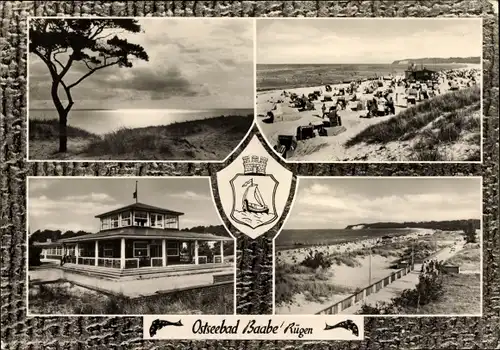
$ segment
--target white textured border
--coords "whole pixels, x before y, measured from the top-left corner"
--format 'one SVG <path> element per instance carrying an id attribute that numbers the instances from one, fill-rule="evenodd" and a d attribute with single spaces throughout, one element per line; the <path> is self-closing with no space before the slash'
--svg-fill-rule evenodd
<path id="1" fill-rule="evenodd" d="M 152 179 L 160 181 L 168 181 L 172 179 L 187 179 L 191 180 L 196 179 L 203 179 L 208 180 L 208 185 L 211 195 L 212 202 L 221 224 L 232 239 L 234 243 L 234 278 L 233 301 L 233 315 L 236 315 L 237 297 L 236 281 L 237 271 L 237 255 L 237 241 L 235 236 L 228 230 L 224 224 L 221 216 L 216 204 L 211 185 L 209 176 L 166 176 L 162 177 L 154 176 L 99 176 L 95 177 L 91 176 L 27 176 L 26 181 L 26 258 L 26 301 L 27 317 L 94 317 L 98 316 L 115 317 L 142 317 L 146 315 L 138 314 L 125 314 L 121 315 L 109 314 L 35 314 L 30 312 L 29 303 L 29 265 L 28 263 L 29 255 L 29 187 L 30 179 L 39 179 L 48 180 L 53 179 L 62 180 L 66 179 L 73 180 L 97 180 L 95 179 L 104 180 L 146 179 Z"/>

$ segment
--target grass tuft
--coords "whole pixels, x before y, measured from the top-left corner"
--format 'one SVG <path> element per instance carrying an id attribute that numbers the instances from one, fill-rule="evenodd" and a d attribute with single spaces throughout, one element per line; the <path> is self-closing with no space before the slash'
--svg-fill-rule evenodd
<path id="1" fill-rule="evenodd" d="M 466 131 L 474 131 L 479 129 L 480 123 L 479 119 L 470 116 L 480 109 L 480 88 L 476 86 L 474 87 L 448 93 L 423 102 L 417 106 L 408 108 L 392 118 L 380 123 L 372 125 L 361 132 L 346 142 L 345 147 L 351 147 L 359 143 L 374 144 L 384 144 L 394 141 L 403 141 L 411 139 L 421 134 L 423 128 L 429 125 L 431 130 L 435 128 L 439 129 L 437 134 L 433 132 L 435 138 L 441 142 L 451 142 L 457 140 L 460 135 Z"/>
<path id="2" fill-rule="evenodd" d="M 29 140 L 59 140 L 59 121 L 56 119 L 45 120 L 33 119 L 29 119 Z M 67 129 L 68 138 L 93 138 L 98 139 L 99 137 L 92 133 L 78 127 L 68 126 Z"/>

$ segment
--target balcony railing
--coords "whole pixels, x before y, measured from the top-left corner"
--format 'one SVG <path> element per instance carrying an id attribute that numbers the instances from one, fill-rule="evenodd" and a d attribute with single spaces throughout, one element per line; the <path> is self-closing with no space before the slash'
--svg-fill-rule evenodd
<path id="1" fill-rule="evenodd" d="M 159 267 L 163 266 L 163 262 L 162 257 L 151 257 L 151 267 Z"/>
<path id="2" fill-rule="evenodd" d="M 95 265 L 95 257 L 79 257 L 78 260 L 78 264 L 85 265 Z"/>
<path id="3" fill-rule="evenodd" d="M 139 266 L 139 259 L 137 258 L 126 258 L 125 261 L 125 268 L 138 268 Z"/>
<path id="4" fill-rule="evenodd" d="M 214 255 L 213 258 L 213 263 L 223 263 L 223 257 L 220 255 Z"/>
<path id="5" fill-rule="evenodd" d="M 120 258 L 98 258 L 98 266 L 116 268 L 120 268 Z"/>

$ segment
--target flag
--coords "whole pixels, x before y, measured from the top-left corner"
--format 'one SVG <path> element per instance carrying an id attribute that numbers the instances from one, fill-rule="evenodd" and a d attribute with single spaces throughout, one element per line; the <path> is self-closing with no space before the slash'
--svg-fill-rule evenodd
<path id="1" fill-rule="evenodd" d="M 137 190 L 137 182 L 136 180 L 136 185 L 135 192 L 133 194 L 133 198 L 137 200 L 137 193 L 138 195 Z"/>

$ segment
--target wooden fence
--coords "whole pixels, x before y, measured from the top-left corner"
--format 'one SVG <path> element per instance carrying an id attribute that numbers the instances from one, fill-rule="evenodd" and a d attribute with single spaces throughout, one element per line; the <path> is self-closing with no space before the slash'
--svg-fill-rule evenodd
<path id="1" fill-rule="evenodd" d="M 320 311 L 315 314 L 337 314 L 346 309 L 363 300 L 368 296 L 379 291 L 386 286 L 408 274 L 413 270 L 414 266 L 407 266 L 376 282 L 342 300 Z"/>

